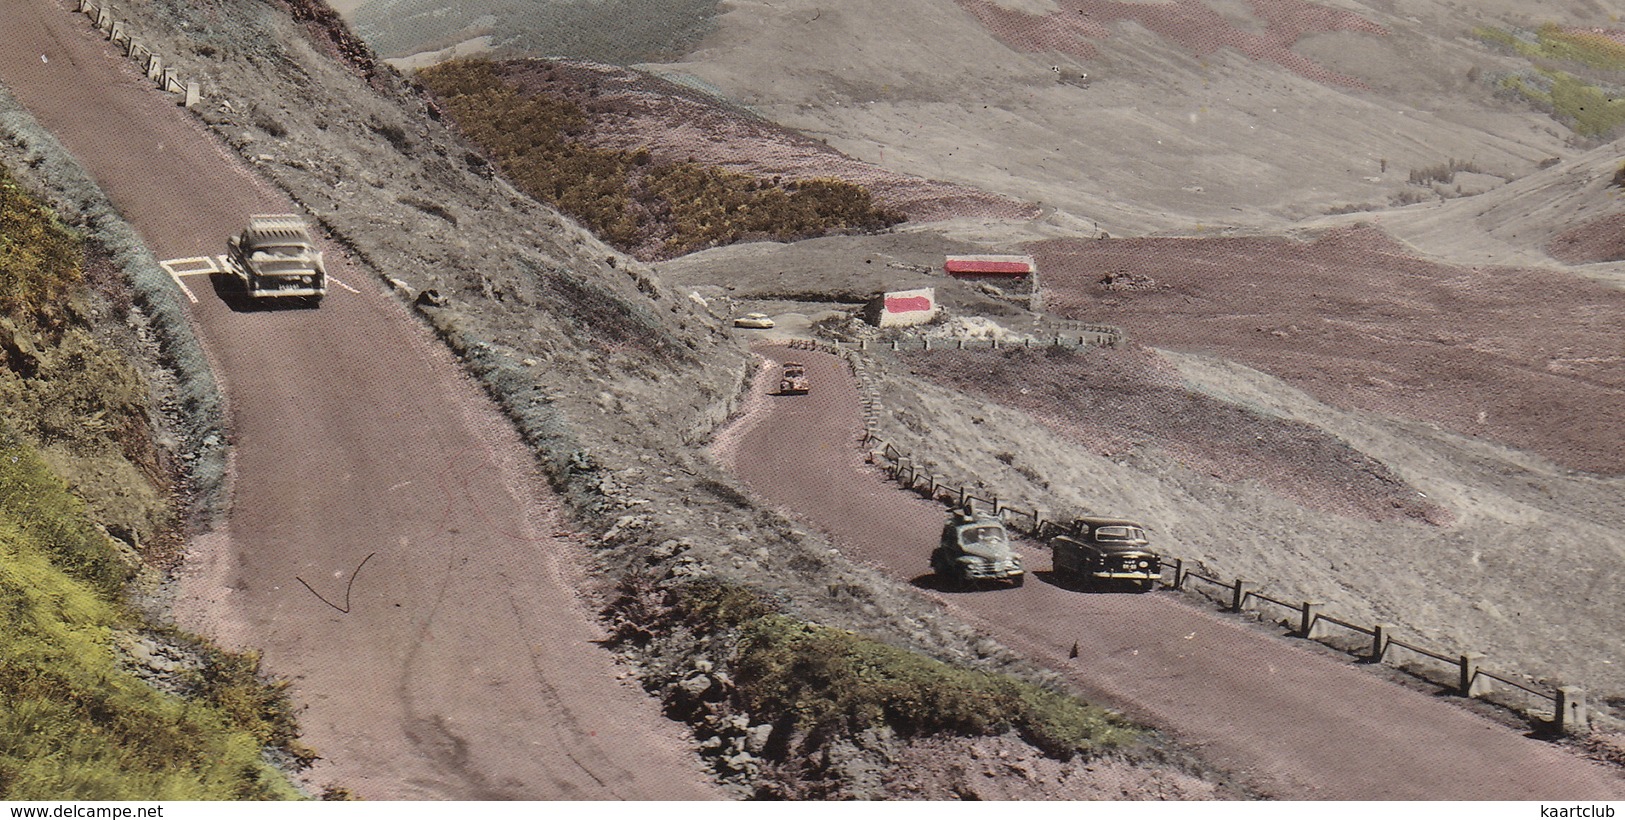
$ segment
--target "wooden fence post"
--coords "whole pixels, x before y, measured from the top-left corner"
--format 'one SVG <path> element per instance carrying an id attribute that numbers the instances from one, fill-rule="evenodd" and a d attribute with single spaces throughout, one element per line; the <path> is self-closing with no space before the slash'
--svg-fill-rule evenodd
<path id="1" fill-rule="evenodd" d="M 1241 613 L 1248 593 L 1247 588 L 1248 582 L 1243 579 L 1239 578 L 1235 582 L 1232 597 L 1232 601 L 1229 610 L 1234 613 Z"/>
<path id="2" fill-rule="evenodd" d="M 1174 579 L 1172 585 L 1172 589 L 1177 590 L 1182 590 L 1185 579 L 1185 572 L 1183 558 L 1171 558 L 1174 569 Z"/>
<path id="3" fill-rule="evenodd" d="M 1318 631 L 1319 610 L 1323 604 L 1318 602 L 1303 601 L 1298 637 L 1306 639 L 1313 639 Z"/>
<path id="4" fill-rule="evenodd" d="M 1479 669 L 1482 661 L 1485 656 L 1481 653 L 1470 652 L 1460 655 L 1460 670 L 1458 690 L 1458 694 L 1463 697 L 1475 697 L 1490 690 L 1491 686 L 1488 678 L 1479 674 Z"/>
<path id="5" fill-rule="evenodd" d="M 1391 638 L 1392 624 L 1382 623 L 1376 623 L 1373 629 L 1373 641 L 1371 651 L 1367 661 L 1373 663 L 1380 663 L 1384 658 Z"/>
<path id="6" fill-rule="evenodd" d="M 1562 686 L 1557 689 L 1555 713 L 1555 721 L 1558 731 L 1564 734 L 1583 734 L 1589 727 L 1589 717 L 1585 689 L 1574 686 Z"/>

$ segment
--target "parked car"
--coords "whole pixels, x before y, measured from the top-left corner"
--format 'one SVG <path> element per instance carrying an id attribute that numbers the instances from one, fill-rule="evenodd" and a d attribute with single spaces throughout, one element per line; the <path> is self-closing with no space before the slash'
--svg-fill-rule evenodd
<path id="1" fill-rule="evenodd" d="M 797 362 L 783 362 L 778 391 L 780 395 L 804 395 L 808 393 L 810 388 L 810 383 L 805 374 L 805 366 Z"/>
<path id="2" fill-rule="evenodd" d="M 749 313 L 745 315 L 737 318 L 733 321 L 734 327 L 754 329 L 772 329 L 775 325 L 773 320 L 765 314 L 759 313 Z"/>
<path id="3" fill-rule="evenodd" d="M 1150 546 L 1144 528 L 1134 520 L 1113 518 L 1083 517 L 1074 520 L 1067 531 L 1051 539 L 1053 570 L 1060 577 L 1084 582 L 1131 583 L 1141 591 L 1151 591 L 1161 577 L 1161 558 Z"/>
<path id="4" fill-rule="evenodd" d="M 931 567 L 936 574 L 960 585 L 969 585 L 984 581 L 1001 582 L 1020 587 L 1025 579 L 1020 555 L 1013 550 L 1008 533 L 1000 519 L 993 515 L 966 510 L 953 512 L 943 528 L 940 544 L 931 557 Z"/>

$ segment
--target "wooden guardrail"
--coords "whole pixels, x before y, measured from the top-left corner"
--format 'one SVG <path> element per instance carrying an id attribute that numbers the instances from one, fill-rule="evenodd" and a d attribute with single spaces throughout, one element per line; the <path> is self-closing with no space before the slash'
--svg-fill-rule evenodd
<path id="1" fill-rule="evenodd" d="M 1367 628 L 1323 613 L 1320 601 L 1291 602 L 1260 592 L 1246 579 L 1225 580 L 1190 569 L 1180 557 L 1164 556 L 1162 585 L 1175 591 L 1192 592 L 1189 582 L 1198 581 L 1215 587 L 1217 596 L 1203 595 L 1223 604 L 1228 611 L 1239 614 L 1262 603 L 1279 607 L 1297 615 L 1293 637 L 1312 640 L 1347 651 L 1368 663 L 1390 662 L 1397 649 L 1443 664 L 1455 673 L 1454 692 L 1461 697 L 1485 699 L 1549 722 L 1560 734 L 1586 733 L 1595 717 L 1589 713 L 1585 689 L 1577 686 L 1545 686 L 1483 669 L 1484 654 L 1473 652 L 1447 653 L 1396 638 L 1392 624 L 1377 623 Z M 944 477 L 920 467 L 914 457 L 878 435 L 878 416 L 884 409 L 862 352 L 868 349 L 862 344 L 797 341 L 789 342 L 791 348 L 820 351 L 845 358 L 859 382 L 865 427 L 861 443 L 869 461 L 882 467 L 901 486 L 933 500 L 962 506 L 980 503 L 1015 529 L 1043 542 L 1060 530 L 1061 524 L 1046 517 L 1040 507 L 1018 507 L 991 491 L 955 486 Z M 1352 650 L 1330 640 L 1328 627 L 1337 627 L 1370 640 L 1356 641 Z M 1523 703 L 1510 703 L 1498 697 L 1497 682 L 1531 699 Z"/>
<path id="2" fill-rule="evenodd" d="M 179 79 L 175 70 L 164 65 L 163 59 L 149 48 L 135 39 L 124 22 L 115 19 L 107 3 L 96 0 L 78 0 L 78 12 L 90 18 L 97 29 L 103 33 L 109 41 L 124 48 L 126 56 L 140 66 L 150 80 L 154 81 L 162 91 L 183 95 L 183 105 L 193 109 L 201 100 L 200 84 L 196 82 L 184 82 Z"/>

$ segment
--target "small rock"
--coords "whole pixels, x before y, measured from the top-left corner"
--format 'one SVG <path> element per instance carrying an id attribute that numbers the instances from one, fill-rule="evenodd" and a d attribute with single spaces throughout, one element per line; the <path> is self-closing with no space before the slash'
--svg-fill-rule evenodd
<path id="1" fill-rule="evenodd" d="M 702 674 L 683 680 L 677 684 L 677 688 L 695 698 L 701 698 L 713 685 L 713 681 L 707 676 Z"/>
<path id="2" fill-rule="evenodd" d="M 746 750 L 753 754 L 759 754 L 763 752 L 770 740 L 774 726 L 770 724 L 762 724 L 749 728 L 745 736 L 746 742 Z"/>

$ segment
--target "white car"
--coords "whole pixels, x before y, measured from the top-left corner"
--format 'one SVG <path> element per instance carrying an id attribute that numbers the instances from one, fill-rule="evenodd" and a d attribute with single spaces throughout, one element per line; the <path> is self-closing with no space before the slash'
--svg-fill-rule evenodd
<path id="1" fill-rule="evenodd" d="M 761 313 L 750 313 L 735 319 L 733 323 L 735 327 L 757 329 L 769 329 L 775 326 L 774 321 L 766 315 Z"/>

